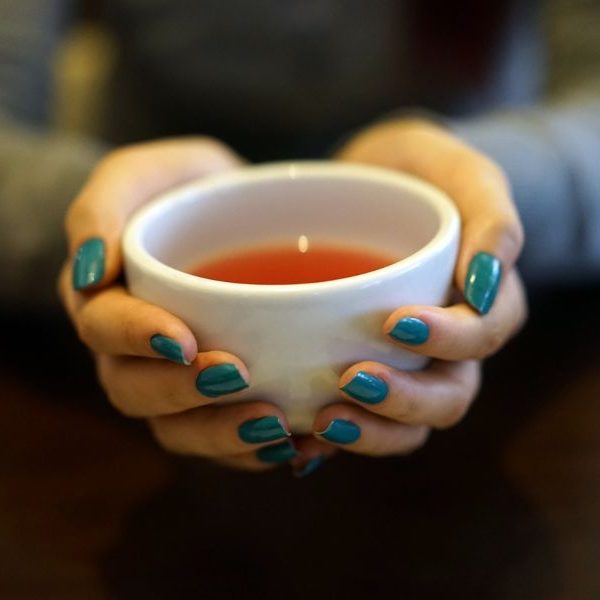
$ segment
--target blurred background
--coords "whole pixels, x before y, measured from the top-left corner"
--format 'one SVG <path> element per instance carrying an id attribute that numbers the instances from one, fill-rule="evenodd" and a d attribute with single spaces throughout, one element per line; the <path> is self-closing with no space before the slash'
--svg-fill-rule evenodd
<path id="1" fill-rule="evenodd" d="M 134 598 L 380 598 L 590 599 L 600 597 L 600 404 L 600 314 L 597 310 L 600 286 L 590 281 L 574 288 L 548 284 L 531 292 L 531 323 L 501 354 L 487 362 L 483 392 L 463 423 L 451 431 L 435 434 L 424 449 L 408 458 L 375 460 L 340 455 L 306 480 L 295 480 L 285 469 L 259 476 L 226 471 L 204 462 L 171 457 L 157 447 L 143 424 L 119 417 L 108 405 L 96 383 L 92 361 L 56 306 L 41 311 L 14 304 L 0 312 L 0 596 L 9 600 L 45 598 L 75 599 Z M 117 45 L 112 33 L 93 19 L 85 19 L 69 31 L 52 58 L 53 95 L 49 127 L 59 134 L 96 137 L 106 131 L 110 84 L 117 65 Z"/>
<path id="2" fill-rule="evenodd" d="M 61 41 L 52 60 L 52 67 L 54 98 L 53 103 L 52 126 L 58 131 L 97 136 L 101 134 L 103 122 L 106 114 L 107 92 L 111 78 L 115 71 L 117 56 L 117 42 L 106 27 L 96 20 L 88 19 L 76 24 Z"/>

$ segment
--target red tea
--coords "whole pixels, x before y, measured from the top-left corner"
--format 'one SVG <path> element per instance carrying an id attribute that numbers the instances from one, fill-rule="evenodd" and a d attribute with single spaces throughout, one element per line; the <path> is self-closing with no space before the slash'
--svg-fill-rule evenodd
<path id="1" fill-rule="evenodd" d="M 353 276 L 375 270 L 396 262 L 398 258 L 384 255 L 367 248 L 339 246 L 315 243 L 308 244 L 306 238 L 301 237 L 297 245 L 285 245 L 266 247 L 251 247 L 198 265 L 189 270 L 192 274 L 210 279 L 236 283 L 277 285 L 321 282 Z"/>

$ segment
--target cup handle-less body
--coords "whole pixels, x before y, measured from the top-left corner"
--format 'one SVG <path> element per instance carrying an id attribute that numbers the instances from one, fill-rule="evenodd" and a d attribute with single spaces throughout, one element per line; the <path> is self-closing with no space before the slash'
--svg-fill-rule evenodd
<path id="1" fill-rule="evenodd" d="M 386 340 L 380 329 L 384 320 L 396 308 L 410 304 L 444 305 L 450 288 L 459 242 L 459 221 L 457 211 L 443 193 L 411 178 L 373 168 L 310 164 L 294 166 L 294 177 L 289 177 L 289 166 L 279 165 L 248 168 L 242 174 L 219 176 L 212 181 L 203 181 L 172 192 L 140 213 L 127 230 L 124 243 L 126 275 L 131 293 L 168 310 L 186 322 L 196 336 L 201 350 L 227 350 L 241 357 L 251 371 L 250 397 L 273 402 L 284 408 L 294 432 L 309 432 L 317 409 L 339 398 L 337 384 L 340 373 L 353 363 L 363 360 L 375 360 L 401 369 L 412 370 L 423 368 L 426 358 L 401 349 Z M 419 227 L 419 203 L 424 204 L 421 221 L 430 219 L 433 224 L 421 223 L 429 240 L 404 260 L 383 269 L 343 280 L 288 286 L 257 286 L 214 282 L 183 273 L 172 267 L 189 255 L 194 232 L 171 241 L 167 229 L 181 227 L 195 218 L 202 224 L 212 213 L 194 214 L 193 205 L 232 194 L 243 195 L 249 180 L 264 186 L 251 190 L 237 206 L 238 213 L 253 203 L 263 210 L 271 192 L 275 204 L 291 185 L 296 192 L 305 180 L 314 191 L 316 180 L 331 191 L 330 196 L 347 203 L 349 194 L 357 193 L 346 223 L 348 231 L 365 224 L 355 203 L 367 198 L 365 191 L 355 191 L 356 181 L 368 183 L 383 198 L 380 209 L 399 213 L 398 224 L 403 213 L 414 219 L 405 237 L 413 236 Z M 254 230 L 250 221 L 256 217 L 258 235 L 264 236 L 265 217 L 249 211 L 232 230 L 240 237 Z M 297 209 L 298 200 L 285 211 L 281 203 L 274 205 L 272 227 L 279 232 L 287 225 L 287 215 Z M 369 236 L 384 251 L 377 229 L 379 221 L 375 218 L 362 234 L 362 244 L 369 244 Z M 388 216 L 381 232 L 387 228 L 387 252 L 394 242 L 395 229 Z M 314 235 L 322 235 L 325 219 L 318 219 Z M 308 231 L 312 225 L 308 219 L 297 231 Z M 331 215 L 332 234 L 338 234 L 335 218 Z M 347 186 L 338 195 L 333 186 Z M 399 187 L 397 206 L 394 185 Z M 386 182 L 385 190 L 376 184 Z M 295 221 L 303 216 L 298 212 Z"/>

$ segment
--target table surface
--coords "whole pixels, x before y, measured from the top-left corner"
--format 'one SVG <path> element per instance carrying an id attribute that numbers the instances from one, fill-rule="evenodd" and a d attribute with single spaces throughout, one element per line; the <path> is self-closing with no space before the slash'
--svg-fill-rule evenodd
<path id="1" fill-rule="evenodd" d="M 374 460 L 341 455 L 304 480 L 293 479 L 285 469 L 261 476 L 225 471 L 207 463 L 168 456 L 155 445 L 143 424 L 123 419 L 110 409 L 96 386 L 90 359 L 62 320 L 4 314 L 0 319 L 3 335 L 0 363 L 0 597 L 12 600 L 36 598 L 360 598 L 364 597 L 575 600 L 600 597 L 600 289 L 545 292 L 532 300 L 532 317 L 526 330 L 501 354 L 487 362 L 484 389 L 466 420 L 453 430 L 434 434 L 426 447 L 409 458 Z"/>

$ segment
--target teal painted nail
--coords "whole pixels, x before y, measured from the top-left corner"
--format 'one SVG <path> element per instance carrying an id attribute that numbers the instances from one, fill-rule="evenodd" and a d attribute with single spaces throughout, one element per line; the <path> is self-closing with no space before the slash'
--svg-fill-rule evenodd
<path id="1" fill-rule="evenodd" d="M 468 303 L 476 309 L 480 314 L 484 314 L 488 313 L 494 302 L 500 284 L 502 269 L 500 261 L 494 256 L 488 253 L 480 252 L 473 257 L 470 263 L 465 281 L 464 295 Z"/>
<path id="2" fill-rule="evenodd" d="M 279 418 L 274 416 L 267 416 L 262 418 L 252 419 L 241 424 L 238 430 L 239 436 L 244 442 L 251 443 L 261 443 L 273 441 L 285 438 L 291 435 L 282 425 Z"/>
<path id="3" fill-rule="evenodd" d="M 344 420 L 336 419 L 331 421 L 326 429 L 321 432 L 317 432 L 318 435 L 331 442 L 341 444 L 349 444 L 355 442 L 360 438 L 361 432 L 360 427 L 350 421 Z"/>
<path id="4" fill-rule="evenodd" d="M 182 347 L 176 340 L 157 334 L 150 339 L 150 343 L 153 350 L 160 355 L 176 363 L 188 365 L 191 364 L 185 358 Z"/>
<path id="5" fill-rule="evenodd" d="M 200 372 L 196 379 L 196 386 L 199 392 L 208 397 L 218 397 L 222 395 L 233 393 L 244 389 L 249 386 L 241 376 L 236 366 L 230 363 L 224 363 L 208 367 Z"/>
<path id="6" fill-rule="evenodd" d="M 378 404 L 384 400 L 388 393 L 388 386 L 386 382 L 381 379 L 363 371 L 359 371 L 348 384 L 340 388 L 344 392 L 353 398 L 361 402 L 368 404 Z"/>
<path id="7" fill-rule="evenodd" d="M 261 461 L 266 463 L 275 464 L 286 462 L 299 455 L 293 445 L 290 441 L 285 441 L 285 442 L 259 449 L 256 453 L 257 458 Z"/>
<path id="8" fill-rule="evenodd" d="M 79 290 L 98 283 L 103 279 L 105 268 L 105 245 L 103 240 L 99 238 L 92 238 L 83 243 L 79 248 L 75 256 L 72 275 L 72 282 L 74 289 Z"/>
<path id="9" fill-rule="evenodd" d="M 294 476 L 298 478 L 303 478 L 313 473 L 323 464 L 324 460 L 323 456 L 317 456 L 307 462 L 302 468 L 293 471 Z"/>
<path id="10" fill-rule="evenodd" d="M 389 333 L 391 337 L 405 344 L 417 345 L 425 343 L 429 337 L 429 326 L 423 321 L 414 317 L 404 317 L 397 322 Z"/>

